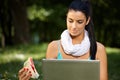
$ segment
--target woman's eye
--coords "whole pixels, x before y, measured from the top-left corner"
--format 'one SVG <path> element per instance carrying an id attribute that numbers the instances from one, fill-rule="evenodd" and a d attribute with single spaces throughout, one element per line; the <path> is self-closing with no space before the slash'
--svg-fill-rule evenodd
<path id="1" fill-rule="evenodd" d="M 84 22 L 82 21 L 78 21 L 79 24 L 82 24 Z"/>
<path id="2" fill-rule="evenodd" d="M 71 23 L 74 21 L 71 20 L 67 20 Z"/>

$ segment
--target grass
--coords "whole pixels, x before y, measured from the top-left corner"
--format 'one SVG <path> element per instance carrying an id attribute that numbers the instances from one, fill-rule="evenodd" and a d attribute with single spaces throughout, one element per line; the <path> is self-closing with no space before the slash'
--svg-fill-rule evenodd
<path id="1" fill-rule="evenodd" d="M 8 47 L 4 48 L 5 49 L 0 48 L 0 80 L 18 80 L 18 74 L 19 68 L 20 70 L 23 66 L 24 61 L 28 59 L 27 58 L 32 56 L 34 61 L 34 63 L 36 67 L 36 68 L 41 76 L 36 80 L 42 80 L 41 63 L 41 59 L 45 58 L 45 55 L 47 47 L 47 43 L 42 43 L 44 44 L 40 44 L 36 45 L 38 44 L 26 45 L 21 45 L 12 47 Z M 111 48 L 107 47 L 106 50 L 107 50 L 108 62 L 108 68 L 109 80 L 120 80 L 120 62 L 119 64 L 120 58 L 120 49 L 115 48 Z"/>
<path id="2" fill-rule="evenodd" d="M 38 44 L 28 45 L 22 45 L 11 47 L 7 47 L 4 49 L 0 49 L 0 80 L 18 80 L 18 74 L 19 68 L 20 70 L 23 66 L 24 61 L 27 60 L 28 57 L 33 57 L 34 63 L 36 67 L 36 68 L 40 74 L 41 72 L 41 59 L 45 57 L 45 55 L 47 47 L 47 43 L 43 43 L 45 44 L 40 44 L 36 45 Z"/>
<path id="3" fill-rule="evenodd" d="M 112 48 L 107 48 L 108 62 L 108 70 L 109 76 L 109 80 L 120 80 L 120 75 L 119 77 L 120 73 L 120 61 L 119 63 L 120 59 L 120 49 Z"/>

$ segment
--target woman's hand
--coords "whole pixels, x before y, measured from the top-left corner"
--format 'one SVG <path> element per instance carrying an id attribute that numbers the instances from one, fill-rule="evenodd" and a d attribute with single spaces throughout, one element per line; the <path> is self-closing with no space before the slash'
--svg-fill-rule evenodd
<path id="1" fill-rule="evenodd" d="M 18 74 L 19 80 L 29 80 L 31 77 L 32 75 L 30 70 L 29 72 L 29 69 L 25 67 L 21 69 L 20 69 Z"/>

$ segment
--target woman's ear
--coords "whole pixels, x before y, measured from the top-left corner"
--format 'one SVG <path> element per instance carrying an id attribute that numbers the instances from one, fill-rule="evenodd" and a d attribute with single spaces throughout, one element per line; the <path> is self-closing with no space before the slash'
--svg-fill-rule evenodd
<path id="1" fill-rule="evenodd" d="M 87 26 L 90 21 L 90 17 L 88 17 L 86 24 Z"/>

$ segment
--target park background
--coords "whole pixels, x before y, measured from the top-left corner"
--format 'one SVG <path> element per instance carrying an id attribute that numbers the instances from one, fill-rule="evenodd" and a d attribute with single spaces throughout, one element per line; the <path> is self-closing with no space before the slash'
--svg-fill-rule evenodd
<path id="1" fill-rule="evenodd" d="M 27 60 L 28 57 L 32 56 L 34 60 L 36 68 L 41 76 L 38 80 L 42 80 L 41 63 L 41 59 L 45 58 L 45 55 L 48 43 L 53 40 L 59 39 L 61 34 L 64 29 L 66 29 L 66 15 L 67 9 L 69 5 L 72 0 L 21 0 L 0 0 L 0 80 L 18 80 L 18 73 L 19 69 L 23 67 L 23 64 L 25 60 Z M 106 48 L 108 59 L 108 72 L 109 80 L 120 80 L 120 62 L 119 64 L 120 58 L 120 13 L 119 0 L 91 0 L 93 9 L 93 17 L 96 40 L 100 42 L 106 46 Z"/>

